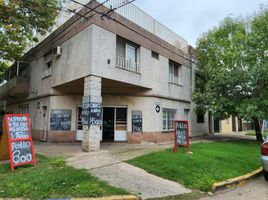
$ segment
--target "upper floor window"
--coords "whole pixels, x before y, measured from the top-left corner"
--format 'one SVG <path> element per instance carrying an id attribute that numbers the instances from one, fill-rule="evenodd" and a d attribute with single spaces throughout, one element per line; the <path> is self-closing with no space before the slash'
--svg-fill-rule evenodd
<path id="1" fill-rule="evenodd" d="M 43 74 L 43 78 L 45 78 L 51 76 L 52 72 L 52 61 L 50 61 L 46 63 L 44 67 Z"/>
<path id="2" fill-rule="evenodd" d="M 140 71 L 139 66 L 137 62 L 138 58 L 137 56 L 137 52 L 138 46 L 121 38 L 117 38 L 116 53 L 116 66 L 123 69 L 131 71 L 138 72 Z"/>
<path id="3" fill-rule="evenodd" d="M 181 65 L 172 61 L 169 61 L 169 82 L 176 84 L 181 85 Z"/>
<path id="4" fill-rule="evenodd" d="M 158 60 L 159 60 L 159 54 L 153 51 L 152 50 L 151 55 L 152 57 Z"/>
<path id="5" fill-rule="evenodd" d="M 43 78 L 45 78 L 51 76 L 52 72 L 52 53 L 47 53 L 49 54 L 45 55 L 44 60 L 45 63 L 43 69 Z"/>

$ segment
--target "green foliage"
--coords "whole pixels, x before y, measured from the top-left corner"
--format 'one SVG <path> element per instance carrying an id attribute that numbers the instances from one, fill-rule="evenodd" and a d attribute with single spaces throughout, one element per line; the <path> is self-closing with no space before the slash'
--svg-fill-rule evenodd
<path id="1" fill-rule="evenodd" d="M 211 111 L 214 116 L 223 119 L 233 115 L 239 116 L 249 120 L 255 118 L 261 119 L 268 118 L 268 57 L 263 54 L 268 48 L 268 10 L 262 9 L 259 14 L 252 17 L 248 20 L 240 18 L 234 18 L 228 17 L 217 27 L 204 34 L 197 42 L 196 52 L 200 73 L 203 79 L 197 83 L 197 87 L 194 96 L 194 100 L 200 108 Z"/>
<path id="2" fill-rule="evenodd" d="M 260 154 L 260 144 L 250 141 L 239 141 L 235 142 L 228 142 L 198 143 L 191 145 L 191 149 L 192 155 L 187 156 L 184 148 L 180 148 L 177 153 L 173 153 L 170 149 L 161 152 L 157 152 L 135 158 L 127 162 L 144 169 L 148 172 L 167 179 L 178 182 L 192 189 L 196 189 L 204 191 L 210 191 L 213 183 L 242 175 L 257 169 L 261 166 L 259 158 Z"/>
<path id="3" fill-rule="evenodd" d="M 125 190 L 113 187 L 102 181 L 90 175 L 88 171 L 75 169 L 66 165 L 64 159 L 48 159 L 42 156 L 37 156 L 37 166 L 35 169 L 32 165 L 27 165 L 20 167 L 13 172 L 10 171 L 10 164 L 0 164 L 0 198 L 13 198 L 20 197 L 32 199 L 60 198 L 75 197 L 98 197 L 114 195 L 128 194 Z"/>
<path id="4" fill-rule="evenodd" d="M 4 0 L 0 0 L 0 62 L 0 76 L 4 70 L 10 62 L 12 62 L 20 57 L 25 49 L 31 42 L 37 42 L 36 33 L 44 35 L 49 28 L 53 25 L 55 18 L 57 14 L 57 0 L 14 0 L 10 1 Z"/>

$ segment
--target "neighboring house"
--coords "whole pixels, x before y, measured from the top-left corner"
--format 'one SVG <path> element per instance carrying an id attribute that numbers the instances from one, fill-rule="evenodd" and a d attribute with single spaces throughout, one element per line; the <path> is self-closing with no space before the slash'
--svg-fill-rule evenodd
<path id="1" fill-rule="evenodd" d="M 213 128 L 214 128 L 213 132 L 216 133 L 228 133 L 245 131 L 254 129 L 254 125 L 250 122 L 244 120 L 234 116 L 230 116 L 229 118 L 224 120 L 220 120 L 214 119 L 213 122 Z"/>
<path id="2" fill-rule="evenodd" d="M 6 74 L 7 83 L 0 87 L 0 98 L 5 102 L 1 108 L 10 113 L 30 113 L 33 138 L 49 142 L 69 142 L 82 141 L 83 150 L 99 150 L 101 141 L 127 141 L 131 143 L 173 141 L 174 119 L 189 119 L 193 114 L 193 107 L 191 103 L 191 57 L 188 51 L 188 44 L 185 40 L 161 24 L 132 4 L 129 4 L 111 15 L 112 19 L 101 18 L 99 14 L 84 7 L 79 11 L 79 15 L 75 15 L 69 19 L 35 47 L 29 51 L 17 62 L 12 66 Z M 193 126 L 194 134 L 207 132 L 207 114 L 203 121 Z M 84 116 L 88 114 L 87 106 L 91 106 L 91 117 L 90 126 L 85 125 Z M 110 4 L 117 4 L 119 0 L 110 0 L 109 5 L 98 7 L 98 12 L 106 12 Z M 96 0 L 87 5 L 93 8 L 99 5 Z M 88 16 L 96 14 L 88 19 L 84 19 L 80 15 Z"/>
<path id="3" fill-rule="evenodd" d="M 264 120 L 263 128 L 266 129 L 268 129 L 268 120 Z"/>

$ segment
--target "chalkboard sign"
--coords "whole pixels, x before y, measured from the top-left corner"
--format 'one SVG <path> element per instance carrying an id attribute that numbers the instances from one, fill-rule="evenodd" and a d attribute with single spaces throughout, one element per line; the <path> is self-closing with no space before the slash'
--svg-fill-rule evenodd
<path id="1" fill-rule="evenodd" d="M 176 151 L 178 146 L 184 146 L 189 148 L 189 125 L 188 121 L 175 121 L 174 124 L 174 147 L 173 151 Z"/>
<path id="2" fill-rule="evenodd" d="M 72 110 L 70 109 L 53 109 L 51 110 L 50 123 L 50 130 L 59 131 L 67 131 L 71 130 L 71 122 Z"/>
<path id="3" fill-rule="evenodd" d="M 91 102 L 89 105 L 90 114 L 89 121 L 89 125 L 101 125 L 102 123 L 102 105 L 101 103 Z"/>
<path id="4" fill-rule="evenodd" d="M 142 132 L 142 112 L 140 111 L 132 111 L 132 132 Z"/>
<path id="5" fill-rule="evenodd" d="M 32 143 L 32 139 L 30 131 L 30 127 L 29 116 L 26 114 L 14 114 L 10 115 L 5 115 L 5 125 L 7 128 L 8 142 L 10 157 L 10 161 L 12 170 L 14 170 L 14 167 L 26 164 L 33 163 L 35 166 L 36 161 L 35 161 L 33 144 Z"/>
<path id="6" fill-rule="evenodd" d="M 86 96 L 84 98 L 83 96 L 82 115 L 82 124 L 85 125 L 102 125 L 102 104 L 97 102 L 90 102 L 90 97 Z"/>

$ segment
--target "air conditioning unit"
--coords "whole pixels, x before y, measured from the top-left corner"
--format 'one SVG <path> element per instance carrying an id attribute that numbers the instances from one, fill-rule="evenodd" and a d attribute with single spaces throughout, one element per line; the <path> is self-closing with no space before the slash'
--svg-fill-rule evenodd
<path id="1" fill-rule="evenodd" d="M 62 48 L 59 46 L 58 46 L 52 51 L 53 57 L 57 57 L 61 56 L 62 52 Z"/>

